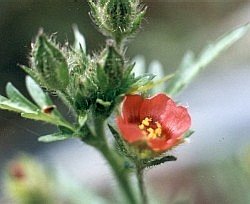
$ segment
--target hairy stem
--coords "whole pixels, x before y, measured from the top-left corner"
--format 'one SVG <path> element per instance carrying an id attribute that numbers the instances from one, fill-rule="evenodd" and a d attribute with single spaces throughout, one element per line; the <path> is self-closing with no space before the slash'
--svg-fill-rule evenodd
<path id="1" fill-rule="evenodd" d="M 96 119 L 95 122 L 95 128 L 96 136 L 101 139 L 100 140 L 104 141 L 102 144 L 97 147 L 100 152 L 109 164 L 112 170 L 115 177 L 116 177 L 117 181 L 121 187 L 123 192 L 126 197 L 128 203 L 131 204 L 137 204 L 135 197 L 130 184 L 128 175 L 127 174 L 124 170 L 123 164 L 121 160 L 121 159 L 117 153 L 109 148 L 106 142 L 105 136 L 104 125 L 105 124 L 104 120 L 100 119 Z"/>

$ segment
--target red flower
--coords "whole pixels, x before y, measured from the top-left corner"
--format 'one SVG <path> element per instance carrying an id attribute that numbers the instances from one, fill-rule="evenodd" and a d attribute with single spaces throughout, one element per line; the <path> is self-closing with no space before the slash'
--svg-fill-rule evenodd
<path id="1" fill-rule="evenodd" d="M 148 147 L 154 151 L 161 152 L 168 150 L 184 141 L 183 134 L 190 128 L 191 124 L 191 119 L 188 113 L 186 108 L 182 106 L 178 106 L 171 98 L 164 94 L 158 94 L 150 98 L 144 98 L 139 95 L 127 95 L 124 100 L 122 107 L 122 114 L 116 118 L 117 125 L 124 139 L 129 143 L 145 143 Z"/>

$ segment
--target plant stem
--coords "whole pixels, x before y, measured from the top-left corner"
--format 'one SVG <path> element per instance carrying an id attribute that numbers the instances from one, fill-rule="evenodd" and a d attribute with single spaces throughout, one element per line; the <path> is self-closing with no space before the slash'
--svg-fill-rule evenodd
<path id="1" fill-rule="evenodd" d="M 144 180 L 143 175 L 144 177 L 144 169 L 140 166 L 142 165 L 137 165 L 137 171 L 136 171 L 138 182 L 140 192 L 141 196 L 142 204 L 148 204 L 147 194 L 146 193 Z"/>
<path id="2" fill-rule="evenodd" d="M 103 156 L 109 164 L 112 169 L 113 172 L 126 197 L 128 203 L 131 204 L 136 204 L 137 202 L 136 200 L 130 184 L 128 176 L 124 170 L 123 164 L 119 157 L 119 155 L 108 147 L 105 136 L 104 127 L 105 121 L 101 119 L 95 119 L 95 131 L 98 138 L 104 142 L 102 144 L 97 146 L 98 149 Z"/>

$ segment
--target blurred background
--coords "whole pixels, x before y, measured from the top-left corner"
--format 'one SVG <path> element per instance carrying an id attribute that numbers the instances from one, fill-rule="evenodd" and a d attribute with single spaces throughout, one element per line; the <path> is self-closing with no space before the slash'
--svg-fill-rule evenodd
<path id="1" fill-rule="evenodd" d="M 145 174 L 151 191 L 163 198 L 162 203 L 197 203 L 243 204 L 250 203 L 249 191 L 250 185 L 250 78 L 250 31 L 247 35 L 218 57 L 216 61 L 210 64 L 196 79 L 177 99 L 183 104 L 188 105 L 193 121 L 192 127 L 197 131 L 191 138 L 191 143 L 179 147 L 171 152 L 178 157 L 177 161 L 156 167 Z M 178 66 L 183 56 L 187 50 L 192 50 L 198 55 L 203 47 L 234 28 L 250 21 L 250 2 L 246 0 L 190 1 L 178 0 L 164 1 L 144 1 L 149 8 L 141 30 L 131 43 L 126 54 L 132 58 L 139 54 L 144 56 L 148 65 L 153 60 L 159 60 L 162 64 L 166 74 L 174 71 Z M 88 52 L 98 51 L 105 44 L 104 39 L 96 30 L 88 15 L 89 8 L 86 1 L 80 0 L 35 0 L 0 0 L 0 94 L 5 95 L 4 87 L 9 80 L 27 96 L 24 85 L 25 73 L 18 67 L 18 63 L 28 65 L 28 58 L 32 41 L 41 26 L 47 34 L 57 33 L 57 40 L 62 43 L 74 43 L 72 25 L 76 23 L 86 39 Z M 37 141 L 38 136 L 54 132 L 54 127 L 45 124 L 22 119 L 16 114 L 0 110 L 0 169 L 2 173 L 7 162 L 12 159 L 18 154 L 24 152 L 36 156 L 42 164 L 49 165 L 53 168 L 63 169 L 73 178 L 80 180 L 82 184 L 96 191 L 101 195 L 109 194 L 110 190 L 116 185 L 103 159 L 93 150 L 77 140 L 73 140 L 51 144 L 42 144 Z M 55 102 L 63 109 L 60 102 Z"/>

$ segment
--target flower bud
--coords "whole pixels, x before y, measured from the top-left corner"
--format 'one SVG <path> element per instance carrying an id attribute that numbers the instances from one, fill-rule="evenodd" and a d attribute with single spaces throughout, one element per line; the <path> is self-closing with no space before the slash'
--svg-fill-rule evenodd
<path id="1" fill-rule="evenodd" d="M 32 51 L 32 68 L 36 71 L 38 76 L 45 87 L 52 90 L 64 90 L 67 86 L 69 82 L 69 74 L 66 60 L 62 53 L 53 42 L 50 41 L 45 34 L 41 33 L 40 33 L 37 38 Z"/>
<path id="2" fill-rule="evenodd" d="M 142 20 L 145 13 L 145 10 L 141 5 L 139 0 L 109 0 L 105 1 L 101 0 L 94 1 L 92 0 L 88 0 L 91 8 L 91 14 L 95 23 L 103 34 L 107 36 L 111 37 L 116 40 L 117 43 L 121 43 L 122 40 L 132 35 L 137 31 L 140 26 Z"/>
<path id="3" fill-rule="evenodd" d="M 107 3 L 107 13 L 109 16 L 109 22 L 112 27 L 113 31 L 116 32 L 121 33 L 125 31 L 129 28 L 130 24 L 131 8 L 131 4 L 129 1 L 125 0 L 112 0 Z"/>
<path id="4" fill-rule="evenodd" d="M 120 85 L 123 73 L 124 62 L 123 58 L 117 51 L 114 46 L 114 42 L 112 40 L 108 40 L 107 43 L 107 49 L 106 47 L 107 52 L 104 67 L 104 71 L 106 74 L 108 78 L 109 85 L 111 89 L 117 87 L 121 86 Z"/>

